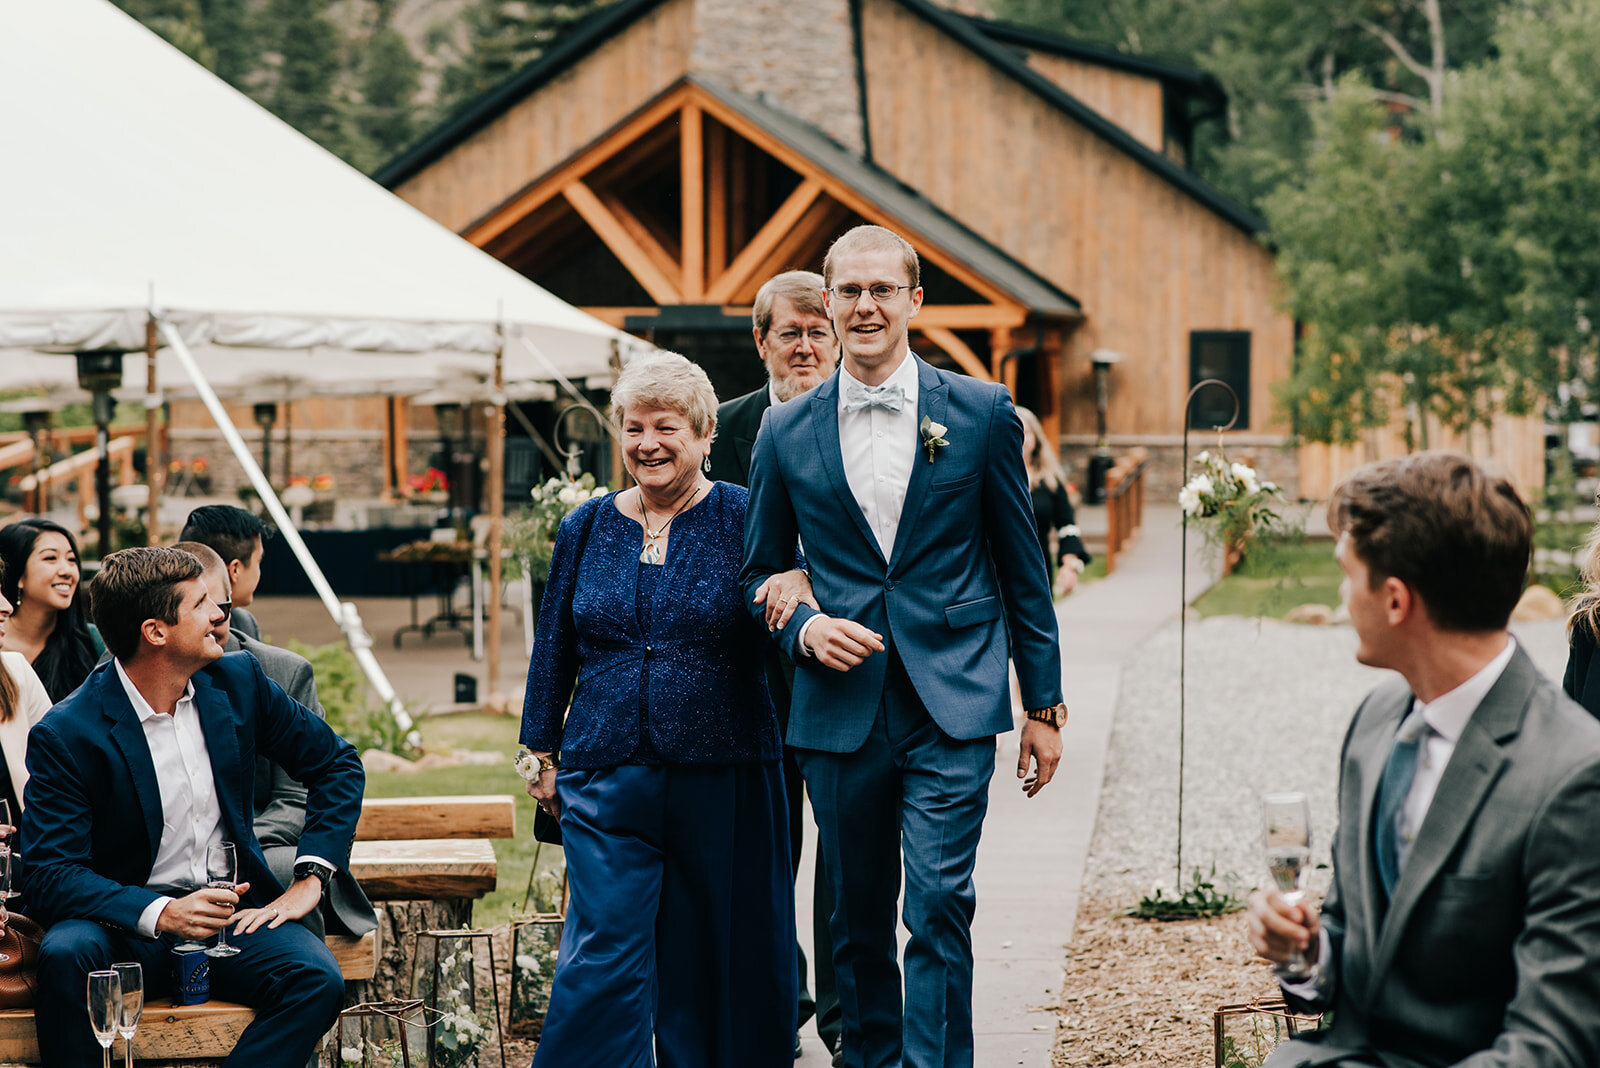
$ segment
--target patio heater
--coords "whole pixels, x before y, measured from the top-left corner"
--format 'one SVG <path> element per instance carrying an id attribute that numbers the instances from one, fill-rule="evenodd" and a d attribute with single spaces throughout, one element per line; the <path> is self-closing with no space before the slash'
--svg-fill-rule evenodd
<path id="1" fill-rule="evenodd" d="M 102 560 L 111 550 L 112 503 L 110 491 L 109 428 L 114 410 L 114 401 L 111 391 L 121 385 L 123 351 L 118 349 L 76 351 L 78 381 L 81 388 L 92 394 L 92 411 L 96 429 L 97 462 L 95 476 L 97 516 L 98 554 Z"/>
<path id="2" fill-rule="evenodd" d="M 441 402 L 433 405 L 440 441 L 441 466 L 446 478 L 450 518 L 453 523 L 458 514 L 457 508 L 462 488 L 456 461 L 455 443 L 465 422 L 461 404 L 457 402 Z"/>
<path id="3" fill-rule="evenodd" d="M 49 410 L 24 411 L 22 418 L 25 431 L 33 442 L 35 449 L 34 473 L 41 472 L 50 466 L 53 460 L 51 449 L 50 433 L 52 416 Z M 41 478 L 38 482 L 31 510 L 38 513 L 49 511 L 47 480 Z"/>
<path id="4" fill-rule="evenodd" d="M 1105 485 L 1107 472 L 1115 465 L 1109 444 L 1107 431 L 1108 381 L 1111 368 L 1123 359 L 1122 354 L 1108 349 L 1097 349 L 1091 355 L 1095 381 L 1097 420 L 1097 432 L 1095 449 L 1088 462 L 1085 492 L 1086 504 L 1104 504 L 1106 492 Z"/>
<path id="5" fill-rule="evenodd" d="M 252 411 L 253 421 L 262 429 L 262 473 L 265 481 L 271 484 L 271 432 L 277 420 L 278 406 L 275 402 L 260 402 L 253 405 Z"/>

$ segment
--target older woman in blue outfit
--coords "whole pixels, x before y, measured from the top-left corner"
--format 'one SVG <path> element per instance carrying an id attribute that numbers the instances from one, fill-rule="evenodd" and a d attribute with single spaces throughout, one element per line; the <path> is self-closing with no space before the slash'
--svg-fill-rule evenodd
<path id="1" fill-rule="evenodd" d="M 542 767 L 528 791 L 560 819 L 571 893 L 547 1019 L 533 1063 L 536 1068 L 775 1068 L 792 1063 L 797 982 L 787 820 L 778 728 L 763 669 L 765 635 L 743 607 L 739 584 L 747 492 L 702 475 L 714 432 L 717 398 L 703 370 L 680 356 L 662 354 L 636 360 L 619 377 L 611 397 L 633 488 L 589 501 L 563 521 L 557 538 L 529 674 L 520 738 Z M 793 572 L 779 601 L 810 589 Z"/>

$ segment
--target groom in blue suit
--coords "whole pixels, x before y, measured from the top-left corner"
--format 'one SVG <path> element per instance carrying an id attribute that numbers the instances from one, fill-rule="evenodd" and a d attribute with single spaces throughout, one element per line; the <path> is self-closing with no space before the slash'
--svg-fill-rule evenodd
<path id="1" fill-rule="evenodd" d="M 972 874 L 996 753 L 995 735 L 1012 729 L 1006 660 L 1015 662 L 1026 714 L 1017 773 L 1030 797 L 1051 779 L 1061 755 L 1062 698 L 1057 630 L 1021 457 L 1022 426 L 1003 387 L 933 369 L 908 350 L 907 327 L 922 303 L 918 259 L 910 244 L 886 229 L 863 225 L 838 238 L 823 263 L 828 310 L 841 343 L 841 370 L 813 391 L 768 411 L 753 450 L 743 583 L 748 598 L 798 664 L 787 740 L 806 779 L 836 900 L 830 931 L 845 1033 L 836 1063 L 856 1068 L 958 1068 L 973 1065 L 971 936 L 975 897 Z M 765 579 L 788 568 L 801 542 L 821 609 L 754 600 Z M 902 858 L 905 881 L 904 1009 L 895 928 Z"/>
<path id="2" fill-rule="evenodd" d="M 225 927 L 239 954 L 210 960 L 212 994 L 251 1006 L 258 1014 L 224 1064 L 238 1068 L 302 1068 L 343 1007 L 342 973 L 325 944 L 296 921 L 318 906 L 332 871 L 347 864 L 361 803 L 365 775 L 354 748 L 267 678 L 249 653 L 224 654 L 211 632 L 223 616 L 203 583 L 201 563 L 187 551 L 134 547 L 108 556 L 90 588 L 95 619 L 114 660 L 97 668 L 83 686 L 44 717 L 30 732 L 21 840 L 30 913 L 48 927 L 40 952 L 36 1015 L 42 1060 L 51 1068 L 91 1068 L 102 1060 L 86 1016 L 85 974 L 122 960 L 142 963 L 147 996 L 164 996 L 174 987 L 168 942 L 173 938 L 208 939 Z M 269 756 L 308 789 L 307 817 L 292 881 L 287 890 L 272 876 L 252 828 L 256 754 Z M 206 849 L 225 840 L 237 845 L 238 881 L 234 890 L 207 888 Z"/>

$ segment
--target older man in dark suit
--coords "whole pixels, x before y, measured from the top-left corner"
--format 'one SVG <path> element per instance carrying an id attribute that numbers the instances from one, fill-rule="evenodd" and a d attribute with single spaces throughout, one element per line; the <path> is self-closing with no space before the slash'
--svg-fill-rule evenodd
<path id="1" fill-rule="evenodd" d="M 1399 673 L 1362 702 L 1345 739 L 1339 790 L 1339 830 L 1333 845 L 1333 884 L 1319 914 L 1267 890 L 1252 896 L 1248 921 L 1251 946 L 1278 966 L 1291 1004 L 1302 1010 L 1333 1010 L 1331 1027 L 1281 1046 L 1267 1062 L 1273 1068 L 1322 1066 L 1584 1068 L 1600 1063 L 1600 836 L 1600 724 L 1541 674 L 1506 629 L 1530 559 L 1532 522 L 1527 509 L 1507 480 L 1489 475 L 1466 457 L 1426 453 L 1362 467 L 1336 491 L 1329 512 L 1360 662 Z M 1309 978 L 1290 957 L 1297 952 L 1310 959 Z"/>
<path id="2" fill-rule="evenodd" d="M 225 654 L 212 632 L 221 615 L 194 555 L 170 548 L 132 548 L 108 556 L 90 589 L 96 622 L 114 657 L 33 728 L 28 751 L 29 779 L 21 831 L 26 891 L 47 931 L 40 950 L 36 1020 L 45 1064 L 87 1068 L 101 1061 L 83 1000 L 86 973 L 120 959 L 144 964 L 147 995 L 162 996 L 173 988 L 168 949 L 161 937 L 207 938 L 228 926 L 238 955 L 211 960 L 212 989 L 218 996 L 250 1005 L 258 1014 L 224 1064 L 241 1068 L 301 1068 L 339 1014 L 345 991 L 340 969 L 324 943 L 295 921 L 318 907 L 330 869 L 345 868 L 360 811 L 365 774 L 355 749 L 268 679 L 252 656 Z M 271 873 L 251 825 L 254 761 L 258 751 L 277 761 L 308 789 L 307 818 L 294 878 L 286 887 Z M 237 845 L 239 879 L 235 889 L 208 889 L 207 848 L 224 842 Z"/>
<path id="3" fill-rule="evenodd" d="M 759 288 L 753 306 L 753 335 L 758 354 L 767 368 L 768 381 L 761 388 L 718 406 L 717 431 L 710 453 L 712 478 L 748 486 L 752 449 L 767 408 L 791 400 L 826 380 L 838 363 L 837 337 L 825 309 L 822 277 L 810 271 L 792 271 L 774 276 Z M 838 1050 L 841 1018 L 831 959 L 828 924 L 834 901 L 819 854 L 814 880 L 813 917 L 815 996 L 807 989 L 805 954 L 799 953 L 800 1025 L 815 1016 L 818 1033 L 831 1053 Z M 784 760 L 785 784 L 788 796 L 792 863 L 798 875 L 803 835 L 803 782 L 792 753 L 786 749 Z M 783 730 L 787 730 L 795 665 L 778 648 L 769 646 L 767 665 L 769 687 Z"/>

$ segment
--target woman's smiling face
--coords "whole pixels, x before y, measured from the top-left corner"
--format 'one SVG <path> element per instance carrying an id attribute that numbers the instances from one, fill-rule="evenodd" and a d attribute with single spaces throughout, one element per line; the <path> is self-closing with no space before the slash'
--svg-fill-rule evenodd
<path id="1" fill-rule="evenodd" d="M 39 534 L 27 559 L 23 575 L 18 579 L 19 598 L 35 601 L 57 611 L 63 611 L 70 607 L 80 579 L 77 557 L 66 537 L 53 531 L 44 531 Z"/>
<path id="2" fill-rule="evenodd" d="M 710 447 L 710 437 L 696 434 L 688 416 L 673 409 L 632 408 L 625 413 L 622 423 L 625 465 L 629 474 L 649 497 L 659 501 L 673 500 L 694 485 Z"/>

